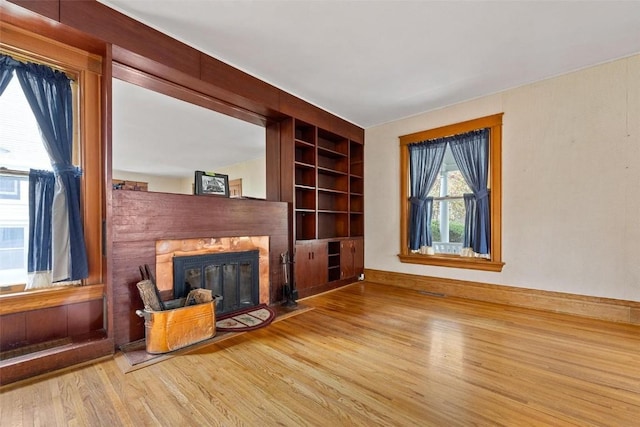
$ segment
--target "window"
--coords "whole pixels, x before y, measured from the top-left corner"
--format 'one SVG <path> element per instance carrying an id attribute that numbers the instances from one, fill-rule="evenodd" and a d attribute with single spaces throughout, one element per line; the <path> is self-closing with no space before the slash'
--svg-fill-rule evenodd
<path id="1" fill-rule="evenodd" d="M 490 116 L 406 135 L 400 137 L 401 161 L 401 225 L 401 249 L 399 257 L 402 262 L 493 271 L 501 271 L 504 264 L 501 258 L 501 142 L 502 114 Z M 468 163 L 463 156 L 470 156 L 472 161 L 481 160 L 477 151 L 461 149 L 471 138 L 483 147 L 488 167 L 483 169 L 486 174 L 486 188 L 465 178 L 465 174 L 471 179 Z M 483 226 L 477 226 L 480 217 L 486 221 Z M 425 165 L 422 175 L 416 173 L 422 166 L 417 165 Z M 460 162 L 467 170 L 461 171 Z M 488 213 L 485 217 L 479 211 Z M 486 207 L 478 207 L 483 202 Z"/>
<path id="2" fill-rule="evenodd" d="M 0 264 L 0 286 L 22 284 L 26 283 L 27 273 L 28 229 L 29 225 L 28 176 L 29 168 L 51 170 L 51 163 L 42 142 L 37 122 L 14 72 L 11 80 L 0 97 L 0 163 L 3 173 L 0 178 L 0 256 L 8 256 Z M 21 239 L 15 238 L 20 233 Z M 18 265 L 18 258 L 23 261 Z"/>
<path id="3" fill-rule="evenodd" d="M 24 63 L 30 62 L 43 65 L 63 72 L 73 81 L 71 90 L 73 101 L 73 164 L 81 166 L 82 172 L 80 182 L 81 218 L 89 268 L 89 274 L 83 284 L 102 284 L 101 227 L 103 212 L 102 160 L 100 114 L 100 91 L 102 66 L 100 57 L 27 32 L 0 21 L 3 38 L 0 42 L 0 52 Z M 0 287 L 6 284 L 25 283 L 26 259 L 29 233 L 28 180 L 25 174 L 29 169 L 51 169 L 51 163 L 41 139 L 39 129 L 17 79 L 14 75 L 1 97 L 0 109 L 5 108 L 0 115 L 0 165 L 2 169 L 0 177 L 0 249 L 2 260 L 0 264 Z M 16 280 L 13 274 L 20 270 L 22 279 Z M 25 105 L 30 114 L 24 114 Z"/>
<path id="4" fill-rule="evenodd" d="M 429 194 L 433 199 L 433 212 L 430 225 L 433 241 L 434 253 L 458 254 L 462 252 L 465 221 L 464 195 L 472 192 L 461 173 L 450 149 L 447 145 L 441 169 Z"/>
<path id="5" fill-rule="evenodd" d="M 20 199 L 20 182 L 19 178 L 11 176 L 0 176 L 0 199 Z M 1 151 L 5 149 L 0 148 Z"/>

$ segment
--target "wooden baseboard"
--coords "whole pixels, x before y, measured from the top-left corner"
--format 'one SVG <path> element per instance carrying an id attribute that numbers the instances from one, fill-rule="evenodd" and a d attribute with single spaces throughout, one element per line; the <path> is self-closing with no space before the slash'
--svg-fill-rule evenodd
<path id="1" fill-rule="evenodd" d="M 556 292 L 538 290 L 451 279 L 423 276 L 369 269 L 365 269 L 365 281 L 431 292 L 456 297 L 554 312 L 588 317 L 603 320 L 631 324 L 640 325 L 640 302 L 629 301 Z"/>

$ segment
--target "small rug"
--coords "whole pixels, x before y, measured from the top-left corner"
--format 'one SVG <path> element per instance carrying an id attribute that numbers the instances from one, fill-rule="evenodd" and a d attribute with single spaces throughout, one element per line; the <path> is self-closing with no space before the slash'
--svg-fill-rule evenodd
<path id="1" fill-rule="evenodd" d="M 270 307 L 265 304 L 260 304 L 260 305 L 236 312 L 221 316 L 216 322 L 216 331 L 225 332 L 236 332 L 252 330 L 266 326 L 272 322 L 276 315 L 275 311 Z"/>

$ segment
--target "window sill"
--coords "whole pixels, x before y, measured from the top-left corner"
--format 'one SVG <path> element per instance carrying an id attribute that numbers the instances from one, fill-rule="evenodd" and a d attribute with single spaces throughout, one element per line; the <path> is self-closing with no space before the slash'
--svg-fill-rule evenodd
<path id="1" fill-rule="evenodd" d="M 458 268 L 479 270 L 497 272 L 501 272 L 505 262 L 493 261 L 477 258 L 471 258 L 455 256 L 439 255 L 405 254 L 397 254 L 401 262 L 406 263 L 429 265 L 454 268 Z"/>
<path id="2" fill-rule="evenodd" d="M 76 303 L 94 300 L 103 298 L 104 290 L 104 284 L 96 284 L 98 285 L 72 286 L 26 291 L 14 293 L 0 294 L 0 316 L 14 313 L 59 306 Z"/>

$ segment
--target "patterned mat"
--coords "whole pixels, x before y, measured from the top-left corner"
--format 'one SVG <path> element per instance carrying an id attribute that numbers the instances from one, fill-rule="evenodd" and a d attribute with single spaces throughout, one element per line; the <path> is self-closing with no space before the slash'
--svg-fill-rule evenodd
<path id="1" fill-rule="evenodd" d="M 236 332 L 252 330 L 266 326 L 272 322 L 276 315 L 275 311 L 270 307 L 265 304 L 261 304 L 258 306 L 254 307 L 238 312 L 231 313 L 220 317 L 216 322 L 216 330 L 222 332 Z"/>

